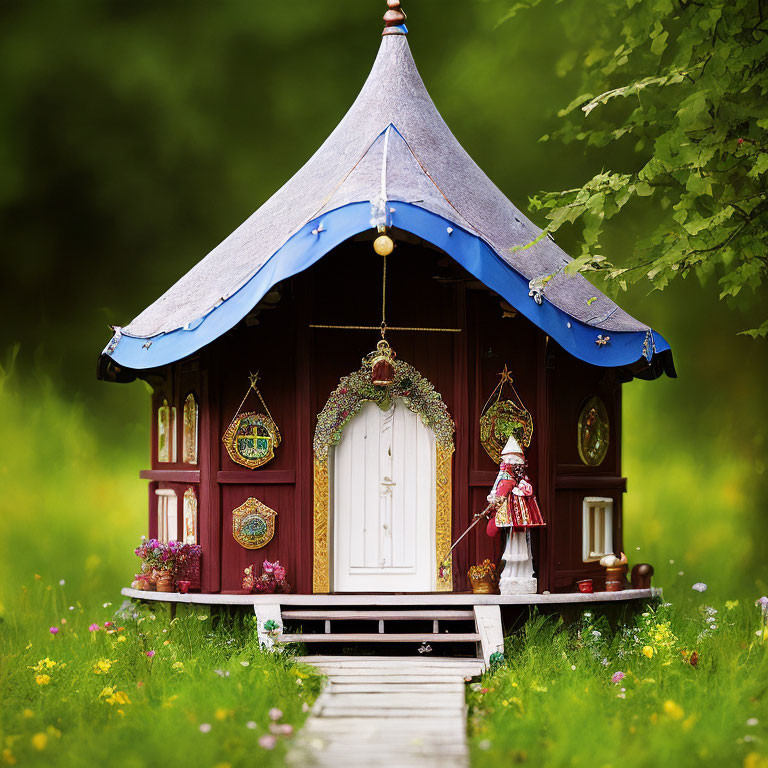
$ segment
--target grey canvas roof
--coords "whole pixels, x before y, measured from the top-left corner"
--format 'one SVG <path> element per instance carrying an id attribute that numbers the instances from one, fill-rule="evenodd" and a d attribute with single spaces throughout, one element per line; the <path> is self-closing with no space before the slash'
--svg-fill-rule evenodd
<path id="1" fill-rule="evenodd" d="M 388 200 L 417 204 L 481 238 L 509 265 L 529 280 L 555 274 L 544 290 L 545 299 L 583 323 L 602 331 L 647 331 L 648 327 L 631 317 L 580 275 L 566 275 L 561 271 L 571 258 L 548 237 L 526 250 L 510 250 L 531 243 L 542 231 L 517 209 L 474 162 L 451 133 L 428 94 L 414 63 L 405 34 L 384 35 L 369 77 L 349 111 L 311 159 L 295 175 L 240 226 L 167 291 L 121 331 L 124 335 L 148 338 L 193 324 L 241 288 L 300 228 L 319 215 L 349 203 L 370 201 L 379 195 L 385 132 L 388 136 L 386 179 Z"/>

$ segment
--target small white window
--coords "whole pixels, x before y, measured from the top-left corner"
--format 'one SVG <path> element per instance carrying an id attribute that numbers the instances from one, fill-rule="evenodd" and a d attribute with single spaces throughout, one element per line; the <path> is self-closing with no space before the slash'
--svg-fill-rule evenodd
<path id="1" fill-rule="evenodd" d="M 597 561 L 608 554 L 613 554 L 613 499 L 602 497 L 586 497 L 583 501 L 583 562 Z"/>
<path id="2" fill-rule="evenodd" d="M 178 523 L 177 494 L 171 489 L 158 489 L 155 491 L 157 498 L 158 534 L 157 537 L 159 541 L 166 542 L 177 539 L 178 533 Z"/>

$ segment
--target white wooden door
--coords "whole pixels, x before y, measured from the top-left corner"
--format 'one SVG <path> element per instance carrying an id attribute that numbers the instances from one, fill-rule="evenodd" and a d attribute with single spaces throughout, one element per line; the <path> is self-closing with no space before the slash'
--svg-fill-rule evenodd
<path id="1" fill-rule="evenodd" d="M 400 400 L 396 400 L 392 408 L 385 413 L 374 403 L 366 403 L 344 429 L 341 441 L 332 451 L 330 466 L 333 550 L 333 591 L 412 592 L 435 590 L 435 491 L 436 465 L 434 433 Z"/>

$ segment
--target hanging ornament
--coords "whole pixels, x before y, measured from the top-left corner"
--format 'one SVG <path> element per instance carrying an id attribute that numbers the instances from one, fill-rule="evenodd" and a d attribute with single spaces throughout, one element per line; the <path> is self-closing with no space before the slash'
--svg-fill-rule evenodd
<path id="1" fill-rule="evenodd" d="M 240 465 L 253 469 L 260 467 L 269 462 L 274 456 L 275 449 L 280 445 L 281 435 L 257 386 L 258 373 L 249 375 L 249 386 L 230 424 L 222 437 L 223 442 L 231 459 Z M 264 409 L 264 413 L 254 411 L 241 413 L 241 409 L 252 390 L 255 391 Z"/>
<path id="2" fill-rule="evenodd" d="M 579 456 L 586 466 L 599 466 L 605 458 L 609 449 L 610 427 L 608 413 L 605 405 L 599 396 L 595 395 L 586 400 L 579 413 L 577 425 L 577 443 Z"/>
<path id="3" fill-rule="evenodd" d="M 481 444 L 490 458 L 497 464 L 501 461 L 501 452 L 510 437 L 514 437 L 525 449 L 530 446 L 533 433 L 533 418 L 522 402 L 513 384 L 513 378 L 506 365 L 500 375 L 500 381 L 491 394 L 484 407 L 480 419 L 480 430 Z M 512 397 L 508 399 L 502 399 L 505 383 L 510 388 Z"/>
<path id="4" fill-rule="evenodd" d="M 395 368 L 394 361 L 396 354 L 385 339 L 383 339 L 377 343 L 377 350 L 371 361 L 371 369 L 372 383 L 376 386 L 380 386 L 389 387 L 395 382 Z"/>
<path id="5" fill-rule="evenodd" d="M 273 537 L 275 529 L 275 519 L 278 513 L 254 497 L 249 497 L 241 506 L 233 510 L 233 538 L 242 546 L 247 549 L 258 549 L 264 547 Z"/>
<path id="6" fill-rule="evenodd" d="M 373 247 L 376 253 L 381 256 L 386 256 L 392 254 L 394 247 L 394 242 L 388 235 L 384 234 L 379 236 L 374 240 Z"/>

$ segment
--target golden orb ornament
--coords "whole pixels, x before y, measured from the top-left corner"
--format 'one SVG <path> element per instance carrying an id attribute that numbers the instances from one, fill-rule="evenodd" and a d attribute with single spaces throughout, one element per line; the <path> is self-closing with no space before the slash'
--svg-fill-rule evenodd
<path id="1" fill-rule="evenodd" d="M 381 235 L 374 240 L 373 245 L 374 251 L 381 256 L 386 256 L 391 254 L 394 248 L 394 242 L 388 235 Z"/>

